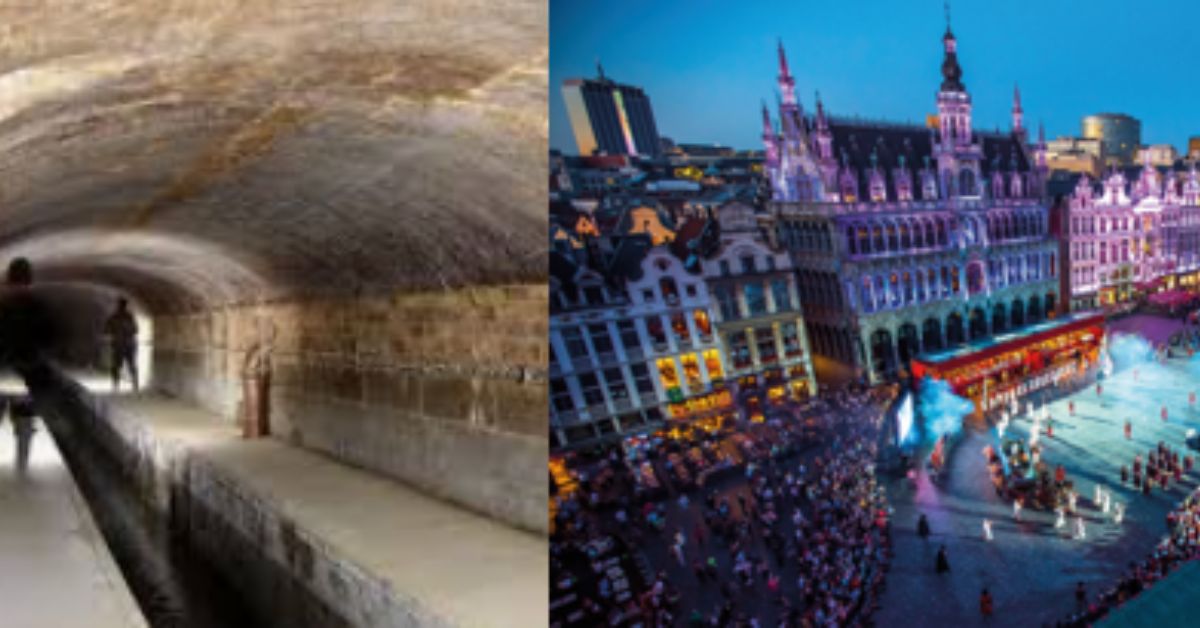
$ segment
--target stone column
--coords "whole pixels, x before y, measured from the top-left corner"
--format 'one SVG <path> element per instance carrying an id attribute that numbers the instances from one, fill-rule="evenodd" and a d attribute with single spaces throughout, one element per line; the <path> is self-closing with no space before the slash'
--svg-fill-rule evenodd
<path id="1" fill-rule="evenodd" d="M 901 362 L 898 348 L 899 338 L 898 330 L 891 330 L 891 341 L 890 343 L 893 360 L 893 364 L 897 371 L 898 372 Z"/>
<path id="2" fill-rule="evenodd" d="M 748 340 L 748 345 L 751 358 L 751 370 L 757 372 L 761 367 L 760 357 L 758 351 L 756 334 L 754 328 L 749 327 L 745 329 L 745 333 Z"/>

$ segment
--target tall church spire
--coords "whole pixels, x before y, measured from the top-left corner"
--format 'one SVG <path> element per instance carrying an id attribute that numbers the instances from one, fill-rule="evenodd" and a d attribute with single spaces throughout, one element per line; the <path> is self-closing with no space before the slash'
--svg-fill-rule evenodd
<path id="1" fill-rule="evenodd" d="M 1015 83 L 1012 110 L 1012 133 L 1024 140 L 1026 136 L 1026 131 L 1023 125 L 1023 112 L 1020 95 L 1019 88 Z"/>
<path id="2" fill-rule="evenodd" d="M 961 82 L 962 71 L 956 56 L 956 40 L 951 30 L 949 6 L 948 1 L 945 5 L 946 19 L 946 31 L 943 38 L 944 50 L 944 60 L 942 66 L 943 81 L 941 85 L 941 91 L 949 91 L 966 92 L 965 88 Z"/>
<path id="3" fill-rule="evenodd" d="M 778 82 L 784 105 L 796 105 L 796 100 L 794 90 L 795 82 L 790 73 L 783 45 L 781 38 L 778 42 L 779 72 Z"/>

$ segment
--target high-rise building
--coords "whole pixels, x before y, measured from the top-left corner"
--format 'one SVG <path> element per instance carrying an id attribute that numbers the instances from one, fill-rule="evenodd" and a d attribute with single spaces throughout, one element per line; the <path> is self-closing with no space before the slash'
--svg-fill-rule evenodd
<path id="1" fill-rule="evenodd" d="M 578 150 L 581 155 L 591 155 L 597 152 L 655 157 L 661 154 L 662 146 L 649 98 L 641 88 L 617 83 L 606 77 L 602 67 L 598 67 L 598 79 L 567 79 L 563 85 L 563 95 Z"/>
<path id="2" fill-rule="evenodd" d="M 1100 113 L 1082 118 L 1082 134 L 1084 138 L 1097 139 L 1103 141 L 1106 165 L 1126 166 L 1134 164 L 1137 151 L 1141 146 L 1141 121 L 1126 114 L 1118 113 Z"/>

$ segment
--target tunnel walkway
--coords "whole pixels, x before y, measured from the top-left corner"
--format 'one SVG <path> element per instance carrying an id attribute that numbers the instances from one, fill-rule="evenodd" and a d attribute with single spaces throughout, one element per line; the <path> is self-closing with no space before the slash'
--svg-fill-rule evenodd
<path id="1" fill-rule="evenodd" d="M 270 527 L 270 519 L 285 521 L 282 537 L 303 537 L 306 549 L 284 548 L 287 563 L 306 562 L 310 589 L 352 625 L 396 625 L 378 618 L 395 614 L 376 594 L 394 598 L 407 617 L 423 625 L 500 626 L 532 626 L 545 624 L 544 583 L 548 577 L 548 560 L 542 539 L 421 494 L 395 482 L 272 439 L 244 440 L 231 423 L 196 407 L 155 393 L 92 398 L 97 419 L 107 421 L 127 440 L 145 448 L 154 465 L 165 468 L 179 465 L 170 461 L 186 457 L 192 486 L 201 486 L 200 476 L 219 479 L 211 484 L 237 488 L 236 507 L 220 506 L 217 498 L 206 507 L 224 516 L 243 521 L 254 519 L 259 527 Z M 356 582 L 379 583 L 380 590 L 356 590 Z M 270 546 L 272 534 L 258 529 L 261 544 Z M 192 525 L 211 529 L 218 528 L 191 515 Z M 339 573 L 359 574 L 362 579 L 341 577 Z M 196 488 L 193 493 L 207 493 L 207 488 Z"/>
<path id="2" fill-rule="evenodd" d="M 57 628 L 80 625 L 81 618 L 87 618 L 87 625 L 96 628 L 144 628 L 147 624 L 96 526 L 86 503 L 78 491 L 54 441 L 40 423 L 32 438 L 28 465 L 25 474 L 19 469 L 11 422 L 5 421 L 0 427 L 0 625 L 27 628 Z"/>

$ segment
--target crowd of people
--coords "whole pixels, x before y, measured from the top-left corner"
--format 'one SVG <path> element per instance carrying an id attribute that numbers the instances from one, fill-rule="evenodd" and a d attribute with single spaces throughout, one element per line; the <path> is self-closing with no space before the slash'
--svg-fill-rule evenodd
<path id="1" fill-rule="evenodd" d="M 1141 454 L 1136 455 L 1132 461 L 1132 486 L 1147 496 L 1156 486 L 1169 491 L 1171 480 L 1178 484 L 1183 480 L 1183 474 L 1191 471 L 1194 462 L 1191 454 L 1182 456 L 1176 451 L 1160 441 L 1157 447 L 1149 451 L 1143 467 L 1143 458 Z M 1123 465 L 1120 470 L 1121 481 L 1124 485 L 1130 481 L 1129 467 Z"/>
<path id="2" fill-rule="evenodd" d="M 884 409 L 895 391 L 881 389 L 858 394 L 844 393 L 830 397 L 828 440 L 804 453 L 764 449 L 760 457 L 745 460 L 738 475 L 705 487 L 692 487 L 656 501 L 632 499 L 633 470 L 616 468 L 599 478 L 582 480 L 579 490 L 559 499 L 551 552 L 554 573 L 562 572 L 569 553 L 610 537 L 630 556 L 591 563 L 600 583 L 594 590 L 579 587 L 582 596 L 573 618 L 562 625 L 720 626 L 753 627 L 845 626 L 866 624 L 879 593 L 890 556 L 889 513 L 886 499 L 874 476 Z M 644 565 L 645 578 L 633 576 L 616 587 L 604 573 L 617 563 Z"/>
<path id="3" fill-rule="evenodd" d="M 1159 543 L 1151 554 L 1139 563 L 1132 563 L 1120 580 L 1108 589 L 1098 594 L 1089 602 L 1084 594 L 1077 595 L 1078 611 L 1066 619 L 1057 623 L 1060 627 L 1079 628 L 1092 625 L 1112 611 L 1164 578 L 1185 562 L 1200 558 L 1200 488 L 1166 516 L 1168 535 Z"/>

